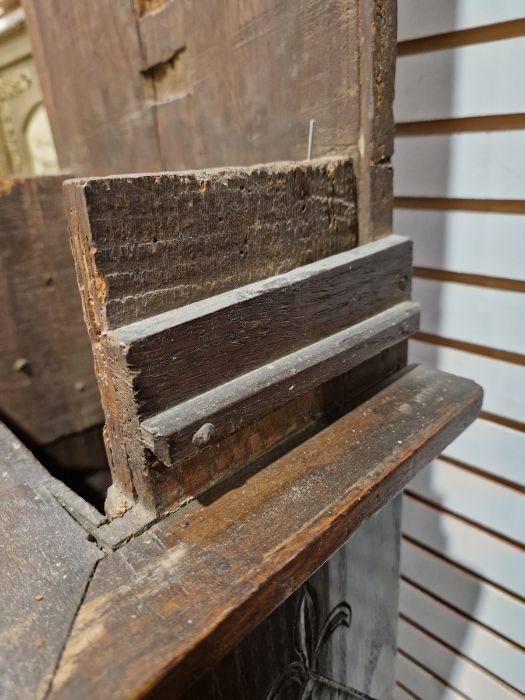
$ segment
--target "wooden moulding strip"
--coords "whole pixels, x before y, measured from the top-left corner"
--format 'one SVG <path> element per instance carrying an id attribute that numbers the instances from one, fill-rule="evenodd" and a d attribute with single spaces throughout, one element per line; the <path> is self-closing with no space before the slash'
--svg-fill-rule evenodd
<path id="1" fill-rule="evenodd" d="M 361 400 L 357 406 L 322 431 L 264 467 L 255 464 L 168 517 L 100 563 L 77 616 L 48 698 L 145 697 L 154 689 L 162 696 L 178 698 L 204 670 L 213 666 L 319 568 L 363 522 L 402 490 L 422 467 L 435 457 L 478 416 L 483 392 L 474 382 L 418 365 L 400 372 Z"/>
<path id="2" fill-rule="evenodd" d="M 419 321 L 419 307 L 415 303 L 403 302 L 383 312 L 239 377 L 154 416 L 140 424 L 143 443 L 168 467 L 200 447 L 215 443 L 287 402 L 302 395 L 310 389 L 343 373 L 406 338 L 417 330 Z M 201 439 L 198 431 L 204 429 Z"/>
<path id="3" fill-rule="evenodd" d="M 120 328 L 110 333 L 113 345 L 119 349 L 128 376 L 132 376 L 135 395 L 142 421 L 198 395 L 340 331 L 394 305 L 408 300 L 410 295 L 410 278 L 411 242 L 397 235 L 328 257 L 277 276 L 253 283 Z"/>

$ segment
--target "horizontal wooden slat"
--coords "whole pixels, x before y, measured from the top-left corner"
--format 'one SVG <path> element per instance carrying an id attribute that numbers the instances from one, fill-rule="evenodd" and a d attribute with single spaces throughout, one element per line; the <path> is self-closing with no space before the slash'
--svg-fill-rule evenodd
<path id="1" fill-rule="evenodd" d="M 406 620 L 400 619 L 398 629 L 398 647 L 406 655 L 436 675 L 455 689 L 473 700 L 518 700 L 523 696 L 464 657 L 459 655 Z"/>
<path id="2" fill-rule="evenodd" d="M 396 660 L 396 677 L 399 682 L 410 691 L 414 693 L 416 698 L 423 698 L 426 700 L 464 700 L 464 696 L 460 694 L 417 664 L 408 657 L 402 652 L 398 652 Z"/>
<path id="3" fill-rule="evenodd" d="M 475 576 L 465 570 L 417 545 L 403 537 L 401 545 L 401 576 L 439 598 L 444 602 L 517 644 L 525 647 L 525 607 L 521 601 L 498 588 Z"/>
<path id="4" fill-rule="evenodd" d="M 400 586 L 400 598 L 399 607 L 400 613 L 475 663 L 521 692 L 525 692 L 525 652 L 473 621 L 469 620 L 402 579 Z"/>
<path id="5" fill-rule="evenodd" d="M 479 345 L 498 348 L 525 356 L 525 293 L 504 291 L 469 285 L 420 279 L 416 277 L 413 283 L 413 297 L 421 306 L 421 330 L 440 336 Z"/>
<path id="6" fill-rule="evenodd" d="M 415 197 L 405 196 L 395 198 L 395 205 L 401 208 L 446 211 L 467 211 L 487 213 L 518 214 L 520 215 L 525 214 L 525 199 L 464 198 L 444 197 Z"/>
<path id="7" fill-rule="evenodd" d="M 525 174 L 525 161 L 516 155 L 525 152 L 525 130 L 519 131 L 503 131 L 484 133 L 464 133 L 449 135 L 402 137 L 396 139 L 394 162 L 395 173 L 394 188 L 396 196 L 404 196 L 509 199 L 522 199 Z"/>
<path id="8" fill-rule="evenodd" d="M 401 490 L 416 472 L 475 417 L 480 401 L 480 389 L 467 381 L 420 367 L 397 374 L 365 401 L 307 441 L 262 467 L 255 464 L 212 492 L 167 517 L 99 564 L 90 588 L 90 594 L 76 619 L 49 697 L 103 697 L 109 686 L 118 688 L 120 696 L 129 696 L 131 688 L 143 696 L 169 674 L 171 686 L 180 692 L 204 668 L 212 666 L 313 573 L 350 535 L 356 526 Z M 122 572 L 131 566 L 135 574 L 133 586 L 120 586 Z M 144 611 L 163 624 L 143 625 Z M 120 632 L 125 620 L 126 634 Z"/>
<path id="9" fill-rule="evenodd" d="M 402 520 L 402 529 L 406 536 L 493 583 L 525 599 L 525 555 L 522 549 L 483 530 L 439 509 L 420 502 L 406 494 L 404 501 Z"/>
<path id="10" fill-rule="evenodd" d="M 525 423 L 525 367 L 449 348 L 411 340 L 409 356 L 414 362 L 420 362 L 437 367 L 445 371 L 472 378 L 484 387 L 485 392 L 483 408 L 488 412 Z"/>
<path id="11" fill-rule="evenodd" d="M 154 416 L 142 423 L 141 432 L 145 444 L 165 465 L 170 466 L 198 448 L 217 443 L 224 438 L 320 384 L 338 376 L 404 339 L 418 328 L 419 310 L 416 304 L 404 302 L 355 325 L 243 375 Z M 204 427 L 201 443 L 195 438 Z"/>
<path id="12" fill-rule="evenodd" d="M 459 48 L 398 57 L 396 68 L 396 84 L 395 117 L 397 122 L 407 122 L 456 118 L 484 115 L 525 113 L 525 76 L 520 68 L 525 61 L 525 37 L 511 39 L 466 46 Z"/>
<path id="13" fill-rule="evenodd" d="M 394 232 L 410 237 L 414 243 L 414 266 L 437 269 L 455 272 L 519 280 L 525 281 L 525 216 L 484 212 L 433 210 L 395 208 L 394 213 Z M 497 246 L 494 242 L 497 234 Z"/>
<path id="14" fill-rule="evenodd" d="M 403 56 L 411 54 L 419 54 L 425 52 L 438 51 L 466 46 L 492 42 L 524 36 L 525 32 L 525 20 L 521 18 L 463 30 L 459 30 L 410 40 L 398 42 L 398 56 Z"/>
<path id="15" fill-rule="evenodd" d="M 522 0 L 455 0 L 441 0 L 437 2 L 433 0 L 398 0 L 398 37 L 399 41 L 476 27 L 521 18 L 525 14 Z"/>
<path id="16" fill-rule="evenodd" d="M 134 377 L 134 387 L 141 417 L 149 417 L 307 345 L 359 322 L 392 305 L 407 300 L 410 294 L 411 241 L 397 236 L 390 236 L 380 240 L 315 262 L 290 271 L 117 329 L 112 335 Z"/>
<path id="17" fill-rule="evenodd" d="M 525 494 L 443 460 L 436 459 L 419 474 L 409 486 L 410 492 L 443 508 L 521 544 L 525 544 Z"/>
<path id="18" fill-rule="evenodd" d="M 444 282 L 451 282 L 507 291 L 520 292 L 525 293 L 525 283 L 519 280 L 489 276 L 450 272 L 438 269 L 419 267 L 413 267 L 413 274 L 419 278 Z"/>
<path id="19" fill-rule="evenodd" d="M 525 433 L 511 429 L 487 420 L 478 419 L 456 440 L 444 450 L 444 454 L 488 473 L 525 487 L 525 470 L 524 466 L 525 444 Z"/>

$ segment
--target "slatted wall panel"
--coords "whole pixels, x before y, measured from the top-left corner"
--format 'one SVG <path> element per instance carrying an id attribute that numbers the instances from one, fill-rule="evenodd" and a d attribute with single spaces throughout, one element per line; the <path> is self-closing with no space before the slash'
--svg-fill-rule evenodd
<path id="1" fill-rule="evenodd" d="M 475 379 L 486 388 L 482 417 L 413 481 L 404 498 L 397 698 L 499 700 L 525 696 L 525 27 L 525 0 L 399 0 L 399 54 L 396 83 L 395 231 L 413 238 L 415 262 L 414 298 L 422 305 L 422 331 L 411 346 L 412 359 Z"/>

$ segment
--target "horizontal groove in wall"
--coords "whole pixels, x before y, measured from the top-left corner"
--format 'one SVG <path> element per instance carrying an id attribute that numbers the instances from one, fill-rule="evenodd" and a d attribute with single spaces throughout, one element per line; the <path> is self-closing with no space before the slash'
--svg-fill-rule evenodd
<path id="1" fill-rule="evenodd" d="M 490 131 L 504 131 L 525 129 L 525 114 L 504 114 L 500 115 L 480 116 L 409 122 L 401 122 L 395 125 L 395 133 L 397 137 L 410 136 L 415 136 L 479 131 L 483 132 Z"/>
<path id="2" fill-rule="evenodd" d="M 427 629 L 423 627 L 415 620 L 408 617 L 404 613 L 399 613 L 399 618 L 419 631 L 438 644 L 447 649 L 455 655 L 467 661 L 481 672 L 514 693 L 520 692 L 507 683 L 501 678 L 493 674 L 492 672 L 481 666 L 472 659 L 464 654 L 460 651 L 432 633 Z M 399 647 L 399 651 L 403 651 L 404 655 L 415 663 L 419 662 L 401 647 Z M 445 683 L 449 680 L 437 675 L 436 677 Z M 421 667 L 431 673 L 430 669 L 420 664 Z M 453 685 L 453 690 L 456 690 Z M 473 698 L 471 700 L 478 700 Z"/>
<path id="3" fill-rule="evenodd" d="M 525 281 L 519 280 L 485 276 L 476 274 L 454 272 L 445 270 L 415 266 L 413 269 L 414 276 L 424 279 L 458 283 L 516 292 L 525 292 Z"/>
<path id="4" fill-rule="evenodd" d="M 429 52 L 494 41 L 513 38 L 525 35 L 525 19 L 517 19 L 495 24 L 455 31 L 402 41 L 397 44 L 398 56 Z"/>
<path id="5" fill-rule="evenodd" d="M 450 464 L 469 472 L 473 474 L 504 486 L 525 495 L 525 487 L 522 486 L 497 475 L 493 472 L 487 472 L 482 469 L 465 463 L 459 460 L 441 454 L 438 458 L 442 461 Z"/>
<path id="6" fill-rule="evenodd" d="M 475 520 L 468 518 L 457 512 L 449 510 L 426 498 L 411 490 L 409 485 L 404 492 L 415 500 L 429 507 L 432 507 L 439 512 L 445 514 L 450 515 L 467 524 L 475 527 L 500 540 L 509 544 L 523 552 L 525 552 L 525 545 L 499 532 L 485 526 Z"/>
<path id="7" fill-rule="evenodd" d="M 467 575 L 475 578 L 479 581 L 499 590 L 520 603 L 525 603 L 525 600 L 515 592 L 486 577 L 482 576 L 477 572 L 462 565 L 454 559 L 448 557 L 426 545 L 425 543 L 418 540 L 407 534 L 402 534 L 402 538 L 413 545 L 423 550 L 446 563 L 453 566 Z M 433 504 L 428 504 L 428 507 L 433 508 L 438 511 L 441 510 Z M 449 517 L 459 517 L 454 514 Z"/>
<path id="8" fill-rule="evenodd" d="M 502 640 L 513 647 L 518 651 L 525 651 L 524 647 L 523 647 L 496 630 L 486 625 L 475 617 L 475 611 L 470 615 L 461 610 L 445 599 L 422 586 L 405 575 L 401 574 L 400 578 L 411 586 L 438 603 L 447 607 L 460 617 L 465 620 L 467 624 L 474 621 L 477 625 L 496 637 Z"/>
<path id="9" fill-rule="evenodd" d="M 425 673 L 437 680 L 444 687 L 449 689 L 455 693 L 462 698 L 468 699 L 465 695 L 456 689 L 447 682 L 445 681 L 431 669 L 427 668 L 418 661 L 410 657 L 406 652 L 401 649 L 397 649 L 397 653 L 405 658 L 409 662 L 420 669 Z M 414 698 L 413 691 L 408 690 L 407 692 L 411 693 Z M 400 681 L 397 681 L 397 685 L 401 685 Z"/>
<path id="10" fill-rule="evenodd" d="M 439 346 L 448 347 L 475 354 L 523 366 L 525 366 L 525 355 L 520 354 L 499 349 L 475 344 L 463 341 L 447 338 L 423 331 L 419 331 L 414 335 L 414 339 Z"/>
<path id="11" fill-rule="evenodd" d="M 423 197 L 417 197 L 399 196 L 394 198 L 394 206 L 398 208 L 413 209 L 444 210 L 473 211 L 491 213 L 525 214 L 525 200 L 477 199 L 455 198 Z"/>
<path id="12" fill-rule="evenodd" d="M 525 424 L 523 422 L 482 410 L 479 417 L 484 419 L 504 426 L 521 432 L 525 432 Z"/>
<path id="13" fill-rule="evenodd" d="M 411 699 L 416 700 L 423 700 L 423 699 L 416 695 L 404 685 L 399 681 L 396 681 L 396 685 L 404 691 Z M 410 659 L 411 662 L 414 663 L 414 659 Z M 405 658 L 409 658 L 411 657 L 407 657 Z"/>

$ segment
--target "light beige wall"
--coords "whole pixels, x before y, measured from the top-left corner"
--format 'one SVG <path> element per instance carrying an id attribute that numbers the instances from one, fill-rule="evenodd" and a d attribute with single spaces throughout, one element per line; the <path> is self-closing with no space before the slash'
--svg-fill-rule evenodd
<path id="1" fill-rule="evenodd" d="M 411 358 L 476 380 L 486 389 L 482 417 L 413 481 L 404 498 L 397 698 L 498 700 L 523 697 L 525 690 L 525 139 L 525 8 L 523 0 L 399 0 L 399 53 L 396 84 L 395 232 L 414 239 L 415 272 L 414 297 L 422 306 L 422 331 L 411 346 Z"/>

